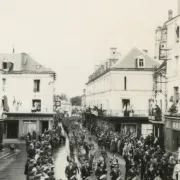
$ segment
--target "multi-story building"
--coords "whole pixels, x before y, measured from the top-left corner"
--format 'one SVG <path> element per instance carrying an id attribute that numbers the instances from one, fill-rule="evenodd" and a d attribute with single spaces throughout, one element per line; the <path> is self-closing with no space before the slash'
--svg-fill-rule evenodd
<path id="1" fill-rule="evenodd" d="M 0 67 L 1 71 L 0 78 L 0 85 L 1 91 L 2 103 L 7 105 L 9 109 L 8 112 L 3 113 L 7 116 L 4 122 L 4 138 L 18 138 L 21 134 L 25 134 L 29 132 L 35 131 L 40 133 L 46 129 L 51 129 L 53 121 L 53 102 L 54 90 L 55 72 L 50 69 L 43 66 L 36 61 L 29 55 L 25 53 L 18 54 L 0 54 Z"/>
<path id="2" fill-rule="evenodd" d="M 127 54 L 120 57 L 111 57 L 106 61 L 107 65 L 102 64 L 99 69 L 97 69 L 95 73 L 89 77 L 89 80 L 86 85 L 86 105 L 91 107 L 96 106 L 105 110 L 107 116 L 124 117 L 126 108 L 130 108 L 132 110 L 129 116 L 134 117 L 145 117 L 148 121 L 149 109 L 150 105 L 152 96 L 153 84 L 153 74 L 154 68 L 159 66 L 160 62 L 149 56 L 147 51 L 143 51 L 137 48 L 132 48 Z M 112 51 L 112 55 L 117 53 L 116 51 Z M 145 130 L 148 126 L 143 126 Z M 150 131 L 152 129 L 149 127 Z"/>
<path id="3" fill-rule="evenodd" d="M 159 66 L 159 62 L 150 57 L 146 52 L 142 51 L 137 48 L 133 48 L 133 49 L 129 51 L 126 55 L 122 56 L 117 62 L 112 65 L 108 67 L 100 74 L 99 74 L 93 78 L 90 77 L 88 82 L 86 85 L 86 102 L 87 106 L 92 106 L 102 107 L 102 109 L 106 110 L 108 115 L 123 116 L 123 108 L 128 106 L 128 105 L 132 106 L 134 111 L 134 115 L 141 115 L 148 116 L 149 110 L 149 101 L 152 96 L 152 88 L 153 80 L 152 76 L 154 68 L 154 66 Z M 139 83 L 142 82 L 142 84 Z"/>
<path id="4" fill-rule="evenodd" d="M 162 95 L 162 93 L 156 98 L 158 98 L 164 101 L 162 111 L 164 114 L 164 121 L 165 125 L 164 129 L 165 135 L 165 149 L 173 152 L 177 150 L 180 143 L 180 108 L 179 102 L 180 98 L 179 94 L 180 82 L 180 45 L 179 38 L 180 34 L 179 30 L 180 24 L 180 0 L 178 0 L 178 13 L 174 18 L 173 15 L 173 11 L 169 9 L 168 16 L 169 14 L 168 20 L 164 23 L 163 28 L 158 28 L 158 30 L 156 34 L 161 34 L 161 38 L 156 42 L 157 55 L 158 53 L 160 54 L 159 58 L 164 60 L 163 64 L 161 66 L 165 65 L 166 72 L 165 75 L 165 80 L 166 82 L 164 87 L 163 88 L 165 91 L 165 96 Z M 158 51 L 158 45 L 159 46 L 159 53 Z M 162 73 L 159 73 L 159 77 L 160 75 Z M 164 96 L 166 98 L 163 100 Z"/>

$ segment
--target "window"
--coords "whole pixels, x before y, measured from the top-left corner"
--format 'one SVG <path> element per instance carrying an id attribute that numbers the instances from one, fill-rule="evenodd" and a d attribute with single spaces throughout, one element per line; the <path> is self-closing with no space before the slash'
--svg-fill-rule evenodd
<path id="1" fill-rule="evenodd" d="M 6 79 L 4 78 L 2 79 L 3 83 L 3 86 L 7 85 L 6 84 Z"/>
<path id="2" fill-rule="evenodd" d="M 138 63 L 139 67 L 144 67 L 144 59 L 139 59 L 139 65 Z"/>
<path id="3" fill-rule="evenodd" d="M 128 89 L 127 88 L 127 79 L 125 75 L 124 80 L 124 90 Z"/>
<path id="4" fill-rule="evenodd" d="M 3 62 L 2 66 L 3 64 L 3 69 L 7 69 L 8 67 L 7 62 Z"/>
<path id="5" fill-rule="evenodd" d="M 179 88 L 178 87 L 174 87 L 174 102 L 177 102 L 179 99 Z"/>
<path id="6" fill-rule="evenodd" d="M 2 80 L 3 87 L 2 85 L 2 90 L 5 91 L 6 81 L 6 79 L 4 77 Z"/>
<path id="7" fill-rule="evenodd" d="M 176 29 L 176 42 L 179 42 L 179 26 L 177 24 Z"/>
<path id="8" fill-rule="evenodd" d="M 33 100 L 32 101 L 32 110 L 33 112 L 37 112 L 41 111 L 41 100 L 35 99 Z"/>
<path id="9" fill-rule="evenodd" d="M 34 92 L 40 92 L 40 80 L 34 80 Z"/>

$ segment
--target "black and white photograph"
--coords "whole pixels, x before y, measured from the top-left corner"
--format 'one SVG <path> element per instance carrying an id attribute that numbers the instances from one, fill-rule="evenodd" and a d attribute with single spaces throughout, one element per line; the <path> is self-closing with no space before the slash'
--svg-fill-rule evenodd
<path id="1" fill-rule="evenodd" d="M 0 0 L 0 180 L 180 180 L 180 0 Z"/>

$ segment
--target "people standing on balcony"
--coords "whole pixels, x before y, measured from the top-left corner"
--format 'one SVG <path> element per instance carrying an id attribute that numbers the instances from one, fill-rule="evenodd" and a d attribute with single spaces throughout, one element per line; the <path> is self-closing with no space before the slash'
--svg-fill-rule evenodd
<path id="1" fill-rule="evenodd" d="M 131 107 L 129 103 L 127 106 L 127 117 L 129 117 L 131 111 Z"/>
<path id="2" fill-rule="evenodd" d="M 124 116 L 125 118 L 127 115 L 127 106 L 125 104 L 123 108 Z"/>
<path id="3" fill-rule="evenodd" d="M 159 106 L 157 105 L 156 104 L 155 111 L 155 120 L 157 121 L 161 120 L 161 110 Z"/>
<path id="4" fill-rule="evenodd" d="M 155 113 L 156 104 L 154 100 L 152 100 L 152 114 L 154 117 Z"/>

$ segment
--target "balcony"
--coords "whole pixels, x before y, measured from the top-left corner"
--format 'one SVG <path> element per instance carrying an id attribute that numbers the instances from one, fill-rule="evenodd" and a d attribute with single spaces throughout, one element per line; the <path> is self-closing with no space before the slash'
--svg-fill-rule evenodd
<path id="1" fill-rule="evenodd" d="M 156 108 L 150 109 L 149 110 L 149 120 L 152 121 L 156 121 L 157 123 L 157 121 L 161 122 L 162 120 L 162 112 L 159 106 L 156 105 Z"/>
<path id="2" fill-rule="evenodd" d="M 116 109 L 111 110 L 105 111 L 104 116 L 117 117 L 148 117 L 148 110 L 133 110 L 133 113 L 132 111 L 130 112 L 126 111 L 125 113 L 123 110 Z"/>
<path id="3" fill-rule="evenodd" d="M 93 109 L 89 108 L 84 112 L 94 114 L 96 116 L 112 117 L 148 117 L 149 113 L 149 111 L 147 110 L 133 110 L 133 112 L 127 112 L 129 111 L 124 112 L 124 111 L 119 109 L 103 110 L 96 108 Z"/>

